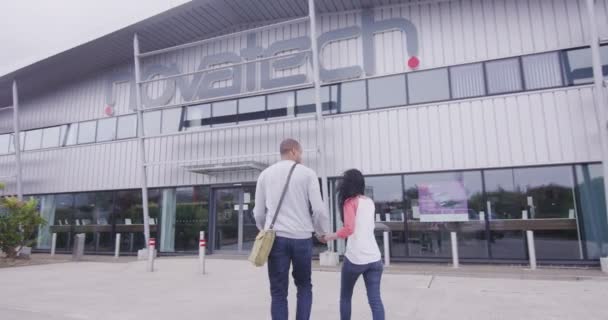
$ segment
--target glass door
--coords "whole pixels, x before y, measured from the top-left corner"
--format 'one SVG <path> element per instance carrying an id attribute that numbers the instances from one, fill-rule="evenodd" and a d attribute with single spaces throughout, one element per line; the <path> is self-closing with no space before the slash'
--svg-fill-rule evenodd
<path id="1" fill-rule="evenodd" d="M 214 250 L 236 253 L 248 253 L 252 247 L 258 231 L 254 220 L 253 211 L 255 194 L 255 187 L 252 186 L 224 188 L 214 190 L 213 195 L 215 226 L 215 233 Z"/>

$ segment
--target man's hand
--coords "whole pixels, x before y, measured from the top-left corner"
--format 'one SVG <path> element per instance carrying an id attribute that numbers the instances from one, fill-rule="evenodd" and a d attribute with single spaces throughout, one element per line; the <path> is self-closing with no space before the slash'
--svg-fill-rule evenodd
<path id="1" fill-rule="evenodd" d="M 324 235 L 317 234 L 315 235 L 318 241 L 324 244 L 328 243 L 327 242 Z"/>

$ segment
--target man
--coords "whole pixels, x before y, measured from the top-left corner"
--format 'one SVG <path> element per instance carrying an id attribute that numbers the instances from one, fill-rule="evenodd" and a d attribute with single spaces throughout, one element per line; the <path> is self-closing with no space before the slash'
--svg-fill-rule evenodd
<path id="1" fill-rule="evenodd" d="M 288 303 L 287 299 L 288 291 L 290 266 L 294 265 L 292 275 L 297 288 L 297 303 L 296 320 L 309 320 L 312 304 L 312 286 L 311 279 L 312 265 L 313 231 L 320 237 L 329 231 L 329 218 L 321 196 L 319 181 L 314 171 L 300 164 L 302 159 L 302 147 L 295 139 L 285 139 L 280 146 L 281 160 L 263 171 L 258 178 L 256 190 L 254 214 L 257 226 L 260 230 L 269 228 L 272 221 L 290 170 L 296 164 L 274 227 L 276 238 L 268 260 L 268 271 L 272 296 L 271 312 L 273 320 L 288 320 Z"/>

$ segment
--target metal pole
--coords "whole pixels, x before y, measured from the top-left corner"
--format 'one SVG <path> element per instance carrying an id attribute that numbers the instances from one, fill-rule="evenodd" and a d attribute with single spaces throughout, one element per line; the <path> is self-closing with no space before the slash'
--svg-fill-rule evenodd
<path id="1" fill-rule="evenodd" d="M 139 84 L 140 80 L 140 68 L 141 70 L 139 55 L 140 51 L 138 37 L 135 33 L 133 42 L 134 50 L 134 69 L 136 85 L 136 88 L 135 92 L 136 96 L 137 122 L 137 133 L 139 149 L 139 160 L 141 175 L 142 203 L 143 211 L 144 231 L 145 243 L 149 243 L 150 237 L 149 212 L 148 207 L 148 197 L 147 176 L 145 152 L 144 132 L 143 123 L 143 107 L 141 101 L 141 85 Z"/>
<path id="2" fill-rule="evenodd" d="M 385 266 L 389 266 L 390 264 L 390 242 L 389 231 L 384 231 L 383 234 L 384 257 L 384 262 Z"/>
<path id="3" fill-rule="evenodd" d="M 200 270 L 203 275 L 206 274 L 205 258 L 206 250 L 206 244 L 205 233 L 204 231 L 200 231 L 199 240 L 199 264 Z"/>
<path id="4" fill-rule="evenodd" d="M 603 183 L 604 181 L 605 205 L 608 210 L 608 144 L 607 129 L 608 121 L 604 104 L 605 104 L 604 89 L 604 80 L 603 78 L 599 44 L 600 40 L 597 27 L 597 21 L 595 13 L 595 0 L 587 0 L 586 3 L 588 14 L 588 19 L 590 26 L 590 45 L 592 57 L 592 61 L 594 81 L 594 98 L 595 107 L 598 112 L 598 122 L 600 133 L 599 131 L 602 155 L 602 161 L 604 176 Z"/>
<path id="5" fill-rule="evenodd" d="M 316 23 L 316 10 L 314 0 L 308 0 L 310 32 L 310 34 L 312 53 L 311 52 L 312 59 L 314 86 L 314 90 L 317 130 L 316 136 L 317 142 L 317 155 L 322 185 L 322 193 L 328 215 L 330 212 L 328 193 L 328 182 L 326 168 L 324 130 L 324 123 L 322 106 L 321 101 L 319 64 Z M 330 251 L 334 252 L 334 247 L 333 242 L 329 242 L 328 245 Z"/>
<path id="6" fill-rule="evenodd" d="M 13 140 L 14 144 L 16 164 L 17 174 L 16 172 L 17 184 L 17 195 L 19 200 L 23 201 L 22 176 L 21 152 L 20 143 L 20 136 L 19 113 L 19 103 L 17 82 L 18 81 L 14 80 L 12 86 L 13 108 L 13 116 L 14 136 Z"/>
<path id="7" fill-rule="evenodd" d="M 52 234 L 51 252 L 51 256 L 55 256 L 56 248 L 57 234 L 55 233 Z"/>
<path id="8" fill-rule="evenodd" d="M 120 248 L 121 238 L 121 234 L 119 233 L 116 234 L 115 247 L 115 253 L 114 258 L 118 259 L 120 254 Z"/>
<path id="9" fill-rule="evenodd" d="M 453 262 L 453 268 L 459 268 L 459 259 L 458 244 L 457 233 L 452 231 L 451 233 L 450 231 L 451 239 L 452 258 Z"/>

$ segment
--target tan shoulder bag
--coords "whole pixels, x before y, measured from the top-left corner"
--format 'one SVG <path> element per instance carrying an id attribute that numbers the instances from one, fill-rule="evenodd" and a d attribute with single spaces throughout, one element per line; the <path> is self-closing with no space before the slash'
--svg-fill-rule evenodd
<path id="1" fill-rule="evenodd" d="M 284 187 L 278 204 L 276 210 L 273 220 L 268 230 L 261 230 L 256 237 L 251 253 L 249 257 L 249 261 L 258 267 L 265 265 L 268 259 L 270 252 L 272 249 L 276 234 L 273 229 L 282 204 L 289 185 L 290 180 L 297 163 L 295 163 L 291 168 Z"/>

